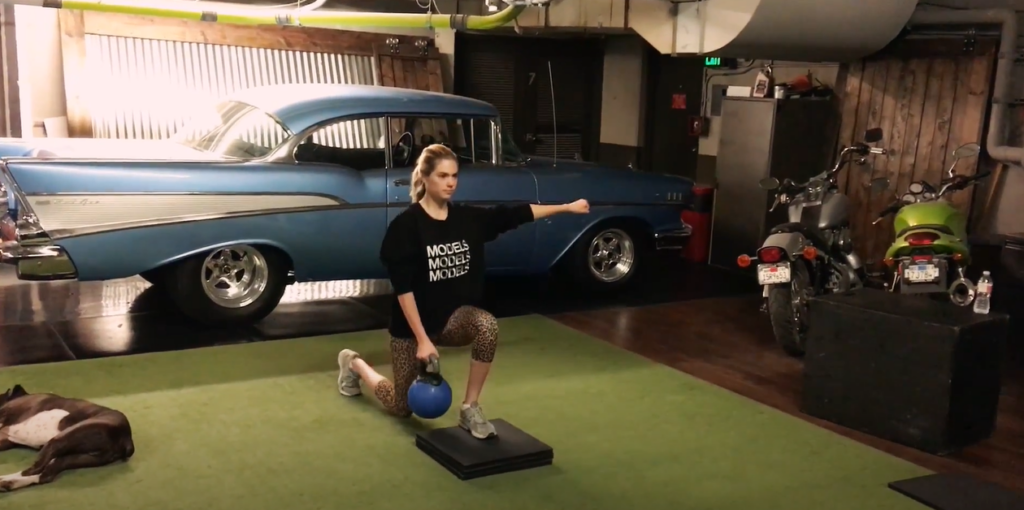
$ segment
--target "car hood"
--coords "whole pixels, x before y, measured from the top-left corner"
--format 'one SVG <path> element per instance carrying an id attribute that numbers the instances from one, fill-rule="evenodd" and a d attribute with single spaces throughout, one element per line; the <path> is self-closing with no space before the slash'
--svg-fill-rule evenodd
<path id="1" fill-rule="evenodd" d="M 0 138 L 0 158 L 19 158 L 23 157 L 52 158 L 136 160 L 196 160 L 207 161 L 224 159 L 216 155 L 196 150 L 174 142 L 163 140 L 56 138 L 22 139 Z"/>

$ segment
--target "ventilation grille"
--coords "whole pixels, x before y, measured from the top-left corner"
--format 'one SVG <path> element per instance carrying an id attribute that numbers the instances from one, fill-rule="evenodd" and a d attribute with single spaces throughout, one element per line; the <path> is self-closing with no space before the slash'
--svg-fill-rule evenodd
<path id="1" fill-rule="evenodd" d="M 465 95 L 490 103 L 495 106 L 501 117 L 503 131 L 512 133 L 514 125 L 514 94 L 515 72 L 515 55 L 508 52 L 488 51 L 480 49 L 471 49 L 466 52 L 464 61 L 466 68 L 472 69 L 473 77 L 467 81 L 467 88 Z"/>

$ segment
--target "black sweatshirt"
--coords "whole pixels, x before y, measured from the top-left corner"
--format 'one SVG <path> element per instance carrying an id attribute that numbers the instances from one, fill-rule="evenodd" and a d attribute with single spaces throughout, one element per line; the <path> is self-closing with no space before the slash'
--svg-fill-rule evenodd
<path id="1" fill-rule="evenodd" d="M 426 334 L 433 338 L 442 331 L 453 312 L 461 306 L 479 306 L 483 296 L 485 261 L 484 245 L 502 234 L 534 219 L 530 205 L 500 206 L 487 208 L 449 203 L 447 219 L 441 220 L 433 219 L 418 203 L 412 205 L 393 220 L 388 228 L 380 250 L 380 257 L 388 272 L 394 291 L 389 332 L 395 338 L 414 339 L 413 335 L 396 297 L 412 291 Z"/>

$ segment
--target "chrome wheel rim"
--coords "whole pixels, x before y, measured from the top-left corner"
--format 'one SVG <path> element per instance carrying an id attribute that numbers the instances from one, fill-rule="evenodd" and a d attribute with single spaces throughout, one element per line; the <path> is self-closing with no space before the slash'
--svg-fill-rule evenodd
<path id="1" fill-rule="evenodd" d="M 635 259 L 635 249 L 633 241 L 626 232 L 618 229 L 608 229 L 595 236 L 590 245 L 589 254 L 589 268 L 592 275 L 600 281 L 607 283 L 616 282 L 628 276 L 634 267 Z"/>
<path id="2" fill-rule="evenodd" d="M 227 308 L 241 308 L 249 305 L 259 298 L 267 287 L 269 272 L 265 258 L 259 251 L 249 245 L 235 245 L 216 250 L 206 257 L 202 267 L 200 276 L 204 292 L 217 305 Z"/>

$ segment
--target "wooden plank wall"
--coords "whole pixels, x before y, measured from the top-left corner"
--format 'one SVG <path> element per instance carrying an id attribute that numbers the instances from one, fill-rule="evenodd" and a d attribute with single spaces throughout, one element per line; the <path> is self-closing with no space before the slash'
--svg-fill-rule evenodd
<path id="1" fill-rule="evenodd" d="M 376 54 L 376 46 L 394 39 L 402 47 L 418 48 L 415 43 L 422 41 L 429 46 L 433 44 L 432 38 L 317 28 L 285 26 L 256 26 L 234 25 L 155 17 L 66 10 L 60 10 L 60 17 L 69 128 L 72 137 L 92 137 L 92 125 L 86 102 L 82 98 L 83 77 L 86 72 L 85 35 L 90 34 L 169 41 L 214 44 L 258 48 L 372 56 Z"/>
<path id="2" fill-rule="evenodd" d="M 395 45 L 379 44 L 374 46 L 377 57 L 382 86 L 403 88 L 433 92 L 443 93 L 444 91 L 439 50 L 435 46 L 419 47 L 413 44 L 401 44 Z M 437 137 L 439 131 L 447 131 L 443 122 L 436 121 L 427 126 L 421 126 L 421 130 Z M 403 131 L 403 119 L 392 119 L 391 124 L 391 132 L 399 134 Z"/>
<path id="3" fill-rule="evenodd" d="M 963 144 L 983 141 L 998 40 L 979 37 L 972 46 L 965 47 L 964 39 L 928 40 L 904 40 L 894 44 L 870 58 L 844 66 L 837 88 L 843 107 L 839 143 L 845 147 L 859 140 L 868 128 L 882 127 L 885 139 L 877 145 L 888 149 L 888 156 L 869 156 L 867 166 L 849 165 L 839 177 L 840 188 L 851 198 L 853 238 L 859 254 L 869 265 L 880 262 L 894 235 L 891 217 L 877 225 L 871 225 L 881 210 L 914 181 L 925 180 L 935 186 L 952 163 L 952 151 Z M 970 213 L 973 187 L 952 196 L 951 202 L 966 214 Z M 868 188 L 870 180 L 886 176 L 891 183 L 888 194 L 872 196 Z M 977 169 L 978 157 L 958 163 L 956 170 L 958 174 L 973 175 Z"/>

